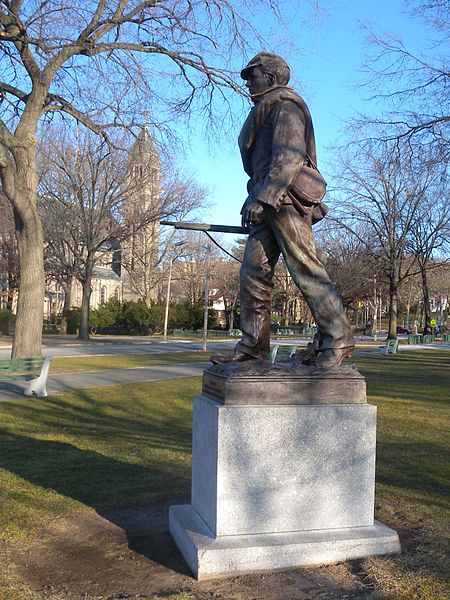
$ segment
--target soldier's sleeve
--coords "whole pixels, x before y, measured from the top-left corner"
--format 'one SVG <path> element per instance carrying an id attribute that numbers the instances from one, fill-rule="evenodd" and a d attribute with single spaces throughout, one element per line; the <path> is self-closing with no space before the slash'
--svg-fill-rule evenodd
<path id="1" fill-rule="evenodd" d="M 306 120 L 303 111 L 294 101 L 284 100 L 275 105 L 267 116 L 272 120 L 273 132 L 271 160 L 269 170 L 258 193 L 257 200 L 262 203 L 271 205 L 275 210 L 279 210 L 296 174 L 305 161 L 306 152 L 305 131 Z"/>

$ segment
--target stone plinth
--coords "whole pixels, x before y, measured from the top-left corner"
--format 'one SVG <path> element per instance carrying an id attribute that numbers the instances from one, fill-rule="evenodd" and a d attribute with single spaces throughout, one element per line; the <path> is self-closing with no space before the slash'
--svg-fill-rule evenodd
<path id="1" fill-rule="evenodd" d="M 401 552 L 397 534 L 392 529 L 375 521 L 373 526 L 341 529 L 289 532 L 273 534 L 230 536 L 214 536 L 191 505 L 170 506 L 169 513 L 169 525 L 170 531 L 192 572 L 198 580 L 203 580 L 264 570 L 278 570 L 306 566 L 329 564 L 369 556 L 395 554 Z"/>
<path id="2" fill-rule="evenodd" d="M 205 371 L 202 394 L 194 399 L 192 482 L 191 505 L 171 507 L 169 517 L 170 531 L 194 574 L 198 579 L 263 569 L 275 569 L 331 562 L 377 554 L 395 553 L 400 550 L 397 534 L 383 525 L 374 523 L 375 446 L 376 440 L 376 407 L 366 403 L 365 382 L 356 369 L 342 367 L 325 372 L 305 367 L 293 369 L 287 365 L 271 367 L 264 363 L 267 380 L 258 373 L 259 361 L 253 361 L 244 368 L 216 367 Z M 326 389 L 324 404 L 316 393 Z M 274 402 L 269 403 L 269 389 Z"/>
<path id="3" fill-rule="evenodd" d="M 373 525 L 376 426 L 376 407 L 368 404 L 290 405 L 223 405 L 202 395 L 194 398 L 193 421 L 192 480 L 192 505 L 214 535 L 250 534 L 365 526 Z"/>

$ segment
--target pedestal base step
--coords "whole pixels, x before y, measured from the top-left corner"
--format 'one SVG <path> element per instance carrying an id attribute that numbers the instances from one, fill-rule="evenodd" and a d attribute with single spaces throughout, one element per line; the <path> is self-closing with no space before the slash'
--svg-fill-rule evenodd
<path id="1" fill-rule="evenodd" d="M 271 534 L 219 536 L 215 538 L 202 519 L 191 505 L 176 505 L 169 508 L 169 530 L 182 554 L 196 578 L 202 580 L 256 571 L 273 570 L 334 563 L 346 560 L 376 555 L 398 554 L 401 550 L 397 532 L 377 521 L 373 526 L 338 529 L 301 531 Z"/>

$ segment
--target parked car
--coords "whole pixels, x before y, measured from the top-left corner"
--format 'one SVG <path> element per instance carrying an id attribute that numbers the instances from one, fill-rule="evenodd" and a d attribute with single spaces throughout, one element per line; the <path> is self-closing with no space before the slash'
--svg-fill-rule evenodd
<path id="1" fill-rule="evenodd" d="M 409 329 L 404 327 L 398 326 L 396 328 L 396 333 L 399 334 L 412 334 L 412 330 Z"/>

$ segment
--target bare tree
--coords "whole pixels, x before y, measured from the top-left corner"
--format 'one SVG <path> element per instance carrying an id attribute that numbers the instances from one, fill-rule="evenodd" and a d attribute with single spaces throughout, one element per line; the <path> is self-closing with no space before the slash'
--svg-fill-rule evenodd
<path id="1" fill-rule="evenodd" d="M 39 209 L 43 217 L 45 244 L 44 254 L 45 274 L 48 281 L 54 280 L 60 285 L 64 293 L 64 300 L 60 330 L 61 335 L 67 333 L 67 321 L 66 316 L 72 305 L 72 295 L 73 283 L 79 273 L 79 262 L 82 258 L 79 250 L 81 242 L 80 237 L 80 224 L 79 215 L 76 207 L 63 201 L 55 200 L 55 196 L 60 194 L 58 189 L 53 189 L 52 195 L 46 195 L 41 198 Z"/>
<path id="2" fill-rule="evenodd" d="M 433 163 L 414 159 L 404 145 L 386 140 L 381 133 L 378 140 L 367 140 L 350 144 L 341 153 L 339 159 L 342 169 L 337 179 L 338 185 L 336 192 L 339 196 L 336 217 L 347 229 L 353 233 L 366 248 L 369 256 L 378 257 L 382 262 L 382 269 L 389 284 L 389 338 L 396 338 L 398 291 L 399 285 L 404 279 L 412 274 L 413 261 L 406 259 L 411 230 L 419 215 L 427 191 L 433 182 L 436 174 Z M 361 235 L 361 229 L 367 233 Z"/>
<path id="3" fill-rule="evenodd" d="M 0 309 L 12 310 L 13 306 L 13 302 L 18 286 L 18 258 L 17 245 L 14 234 L 14 220 L 10 204 L 2 193 L 0 188 L 0 295 Z"/>
<path id="4" fill-rule="evenodd" d="M 412 275 L 402 282 L 399 287 L 399 292 L 398 296 L 399 300 L 403 305 L 405 310 L 405 320 L 404 324 L 407 328 L 413 319 L 412 315 L 414 306 L 417 306 L 423 296 L 420 274 L 412 274 Z"/>
<path id="5" fill-rule="evenodd" d="M 301 310 L 306 304 L 300 291 L 295 284 L 283 260 L 279 260 L 275 269 L 273 303 L 273 310 L 280 318 L 280 324 L 287 326 L 296 322 L 299 312 L 304 315 L 304 310 Z M 308 309 L 307 309 L 308 320 L 313 319 Z"/>
<path id="6" fill-rule="evenodd" d="M 239 277 L 240 263 L 232 258 L 226 259 L 221 257 L 213 262 L 212 269 L 213 276 L 211 286 L 212 289 L 216 289 L 218 297 L 222 298 L 224 304 L 225 320 L 227 329 L 234 329 L 239 298 Z"/>
<path id="7" fill-rule="evenodd" d="M 170 257 L 171 246 L 170 242 L 174 236 L 174 228 L 160 228 L 156 221 L 152 243 L 137 245 L 126 256 L 122 253 L 122 267 L 126 271 L 129 283 L 134 293 L 144 300 L 148 305 L 155 300 L 155 295 L 162 282 L 167 276 L 165 265 Z M 181 221 L 189 219 L 195 219 L 195 212 L 200 208 L 206 209 L 209 196 L 209 191 L 198 185 L 193 176 L 183 172 L 168 163 L 162 167 L 161 184 L 161 219 L 168 219 L 172 221 Z M 131 222 L 142 229 L 140 224 L 142 220 L 138 214 L 134 215 Z M 142 206 L 137 205 L 138 211 L 142 210 Z"/>
<path id="8" fill-rule="evenodd" d="M 432 333 L 431 320 L 430 292 L 429 281 L 429 273 L 441 267 L 442 260 L 450 248 L 450 196 L 448 190 L 448 177 L 446 177 L 445 169 L 442 169 L 443 174 L 435 180 L 435 185 L 428 189 L 417 215 L 412 224 L 409 239 L 409 252 L 415 257 L 422 282 L 422 291 L 424 311 L 424 333 Z"/>
<path id="9" fill-rule="evenodd" d="M 173 286 L 174 296 L 181 298 L 191 307 L 203 304 L 204 300 L 206 269 L 208 258 L 207 256 L 209 251 L 211 252 L 211 264 L 214 265 L 219 252 L 211 244 L 211 250 L 209 250 L 209 242 L 207 237 L 203 234 L 198 232 L 186 231 L 182 238 L 188 242 L 183 248 L 183 257 L 178 260 L 174 264 Z M 211 268 L 211 279 L 214 280 L 214 272 Z"/>
<path id="10" fill-rule="evenodd" d="M 412 9 L 412 18 L 421 18 L 424 25 L 431 28 L 432 42 L 421 44 L 420 51 L 412 51 L 399 36 L 369 30 L 368 39 L 370 54 L 365 65 L 368 81 L 366 85 L 372 91 L 375 98 L 383 101 L 384 112 L 382 116 L 377 118 L 372 115 L 365 117 L 364 121 L 370 120 L 384 125 L 387 139 L 402 139 L 415 144 L 420 143 L 419 151 L 423 152 L 424 146 L 430 145 L 439 150 L 442 160 L 449 160 L 448 132 L 450 121 L 449 83 L 450 73 L 448 46 L 448 38 L 450 27 L 450 16 L 449 5 L 446 0 L 431 0 L 427 2 L 421 2 Z"/>
<path id="11" fill-rule="evenodd" d="M 190 115 L 195 108 L 208 112 L 226 108 L 226 89 L 240 91 L 228 71 L 234 49 L 247 54 L 251 45 L 248 40 L 259 43 L 257 34 L 250 25 L 257 7 L 264 7 L 273 14 L 277 12 L 276 4 L 269 0 L 258 0 L 250 4 L 227 0 L 166 1 L 142 0 L 100 0 L 78 3 L 62 0 L 46 1 L 0 0 L 0 55 L 2 66 L 0 87 L 0 179 L 4 193 L 14 210 L 20 262 L 20 287 L 15 335 L 12 352 L 14 357 L 35 356 L 41 353 L 44 285 L 43 232 L 37 204 L 36 133 L 40 119 L 58 114 L 73 118 L 96 133 L 105 136 L 111 127 L 136 125 L 146 120 L 154 129 L 167 130 L 174 115 Z M 214 90 L 219 90 L 220 102 L 215 102 Z M 147 118 L 138 117 L 146 111 Z"/>
<path id="12" fill-rule="evenodd" d="M 161 214 L 170 213 L 172 208 L 153 203 L 140 207 L 139 214 L 133 212 L 133 219 L 124 218 L 124 199 L 145 184 L 144 175 L 138 178 L 126 178 L 126 152 L 115 149 L 89 132 L 78 136 L 76 144 L 69 143 L 62 137 L 56 140 L 55 148 L 49 153 L 42 148 L 41 160 L 44 166 L 39 184 L 42 193 L 41 210 L 44 216 L 49 264 L 53 264 L 61 282 L 68 288 L 74 275 L 81 282 L 83 290 L 81 312 L 80 339 L 89 339 L 89 311 L 92 279 L 95 266 L 112 242 L 119 243 L 153 223 L 158 223 Z"/>
<path id="13" fill-rule="evenodd" d="M 382 280 L 382 261 L 375 251 L 377 244 L 375 240 L 371 244 L 370 239 L 371 232 L 365 227 L 356 229 L 356 235 L 335 223 L 330 226 L 326 227 L 320 238 L 321 258 L 325 264 L 331 279 L 335 283 L 343 301 L 344 307 L 356 306 L 360 302 L 367 302 L 373 311 L 369 314 L 375 315 L 375 306 L 373 302 L 374 292 L 374 282 Z M 367 251 L 368 246 L 372 248 L 371 252 Z"/>
<path id="14" fill-rule="evenodd" d="M 438 260 L 433 261 L 437 265 L 428 271 L 429 275 L 430 294 L 436 298 L 437 302 L 435 306 L 436 310 L 436 315 L 448 333 L 448 321 L 450 314 L 450 260 Z"/>

